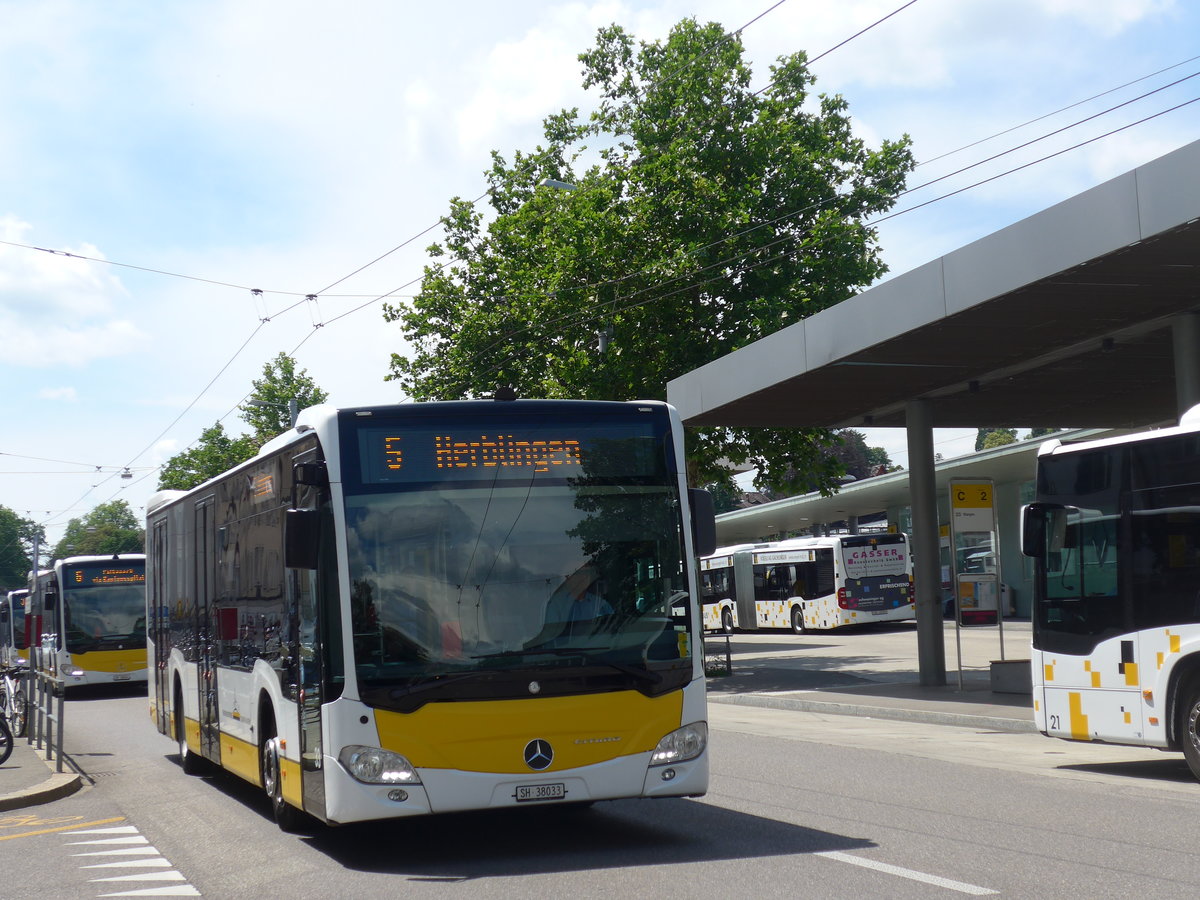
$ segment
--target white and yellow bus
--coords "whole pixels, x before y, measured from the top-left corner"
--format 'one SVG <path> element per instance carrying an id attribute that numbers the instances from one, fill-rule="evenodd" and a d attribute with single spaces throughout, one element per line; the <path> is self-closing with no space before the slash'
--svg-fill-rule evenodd
<path id="1" fill-rule="evenodd" d="M 1042 445 L 1038 459 L 1036 501 L 1024 509 L 1023 551 L 1035 561 L 1032 674 L 1036 726 L 1045 735 L 1072 740 L 1098 741 L 1182 751 L 1193 773 L 1200 779 L 1200 409 L 1187 412 L 1178 427 L 1096 441 L 1065 444 L 1053 439 Z"/>
<path id="2" fill-rule="evenodd" d="M 26 631 L 26 599 L 29 593 L 27 589 L 9 591 L 0 602 L 0 666 L 13 667 L 28 661 L 28 644 L 29 636 Z"/>
<path id="3" fill-rule="evenodd" d="M 147 681 L 145 589 L 145 556 L 140 553 L 89 556 L 76 556 L 54 561 L 48 569 L 40 571 L 32 579 L 30 587 L 28 634 L 37 636 L 51 634 L 58 673 L 66 687 Z"/>
<path id="4" fill-rule="evenodd" d="M 303 411 L 295 428 L 265 445 L 254 459 L 188 492 L 161 492 L 148 505 L 148 606 L 154 682 L 150 709 L 160 731 L 176 740 L 185 772 L 215 764 L 263 788 L 283 829 L 297 828 L 310 818 L 332 824 L 498 807 L 587 803 L 608 798 L 701 796 L 708 782 L 706 706 L 693 542 L 711 550 L 714 527 L 708 495 L 685 488 L 681 423 L 673 408 L 659 402 L 475 401 Z"/>
<path id="5" fill-rule="evenodd" d="M 906 535 L 899 533 L 801 538 L 723 548 L 700 561 L 704 629 L 731 632 L 736 629 L 791 628 L 796 634 L 851 625 L 900 621 L 915 618 L 912 560 Z"/>

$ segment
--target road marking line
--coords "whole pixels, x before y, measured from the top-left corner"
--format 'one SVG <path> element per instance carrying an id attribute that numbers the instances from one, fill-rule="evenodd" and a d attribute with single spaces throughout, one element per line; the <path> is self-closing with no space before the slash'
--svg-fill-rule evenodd
<path id="1" fill-rule="evenodd" d="M 8 840 L 18 838 L 35 836 L 45 834 L 71 831 L 82 826 L 95 825 L 100 825 L 115 822 L 124 821 L 124 816 L 87 823 L 79 823 L 72 825 L 46 829 L 9 835 L 0 836 L 0 841 Z"/>
<path id="2" fill-rule="evenodd" d="M 99 895 L 101 897 L 135 897 L 139 896 L 146 897 L 177 896 L 200 896 L 200 892 L 188 883 L 184 885 L 166 885 L 158 887 L 110 893 Z"/>
<path id="3" fill-rule="evenodd" d="M 816 855 L 862 867 L 972 895 L 981 896 L 1000 893 L 994 890 L 929 874 L 836 851 L 817 852 Z"/>

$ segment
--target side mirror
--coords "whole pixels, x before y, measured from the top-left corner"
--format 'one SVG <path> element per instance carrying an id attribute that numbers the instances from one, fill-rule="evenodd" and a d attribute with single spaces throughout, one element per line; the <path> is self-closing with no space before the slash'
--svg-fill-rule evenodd
<path id="1" fill-rule="evenodd" d="M 1022 510 L 1021 546 L 1023 555 L 1032 558 L 1043 558 L 1046 551 L 1046 512 L 1044 504 L 1032 503 L 1024 506 Z"/>
<path id="2" fill-rule="evenodd" d="M 688 489 L 694 552 L 697 557 L 709 556 L 716 550 L 717 544 L 715 517 L 715 509 L 712 496 L 708 491 L 700 489 Z"/>
<path id="3" fill-rule="evenodd" d="M 320 531 L 320 511 L 313 509 L 288 509 L 286 512 L 284 542 L 285 567 L 304 569 L 316 569 L 318 563 Z"/>
<path id="4" fill-rule="evenodd" d="M 293 480 L 296 484 L 321 488 L 327 488 L 329 483 L 327 465 L 323 462 L 306 462 L 293 464 Z"/>
<path id="5" fill-rule="evenodd" d="M 53 590 L 46 590 L 43 595 L 43 605 L 45 610 L 50 611 L 55 610 L 57 603 L 57 592 Z"/>

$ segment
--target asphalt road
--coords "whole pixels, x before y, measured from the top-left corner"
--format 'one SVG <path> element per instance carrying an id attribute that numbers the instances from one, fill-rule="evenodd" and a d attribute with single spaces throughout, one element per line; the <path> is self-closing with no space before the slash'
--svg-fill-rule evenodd
<path id="1" fill-rule="evenodd" d="M 5 896 L 43 898 L 118 896 L 293 897 L 298 898 L 426 896 L 535 897 L 728 896 L 833 898 L 989 896 L 1183 897 L 1200 889 L 1200 826 L 1194 813 L 1200 790 L 1180 758 L 1151 751 L 1066 744 L 1027 734 L 985 734 L 965 728 L 712 704 L 712 790 L 703 800 L 622 801 L 581 812 L 543 808 L 331 829 L 298 836 L 279 832 L 259 791 L 230 776 L 187 777 L 177 767 L 174 744 L 152 730 L 144 696 L 101 695 L 69 702 L 69 750 L 95 782 L 71 798 L 0 816 L 0 854 Z"/>

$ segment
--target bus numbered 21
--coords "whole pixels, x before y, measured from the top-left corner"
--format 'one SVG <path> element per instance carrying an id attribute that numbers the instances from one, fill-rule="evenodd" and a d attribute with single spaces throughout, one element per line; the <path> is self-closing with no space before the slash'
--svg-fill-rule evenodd
<path id="1" fill-rule="evenodd" d="M 148 504 L 148 604 L 154 677 L 150 709 L 160 732 L 176 740 L 185 773 L 218 766 L 264 789 L 281 828 L 358 822 L 463 810 L 704 794 L 708 779 L 706 700 L 693 545 L 711 551 L 715 529 L 709 495 L 686 490 L 679 415 L 664 403 L 500 400 L 306 409 L 293 429 L 265 444 L 256 457 L 188 492 L 160 492 Z"/>
<path id="2" fill-rule="evenodd" d="M 1036 500 L 1023 510 L 1022 550 L 1034 560 L 1032 683 L 1036 727 L 1045 735 L 1071 740 L 1096 741 L 1182 751 L 1193 774 L 1200 780 L 1200 406 L 1185 413 L 1178 427 L 1079 443 L 1045 442 L 1038 451 Z"/>
<path id="3" fill-rule="evenodd" d="M 76 556 L 54 561 L 49 568 L 38 572 L 31 582 L 27 628 L 32 643 L 39 644 L 43 635 L 51 635 L 58 674 L 66 687 L 147 681 L 145 586 L 145 555 L 131 554 Z"/>
<path id="4" fill-rule="evenodd" d="M 790 628 L 796 633 L 837 628 L 848 625 L 899 621 L 915 618 L 912 560 L 906 535 L 892 533 L 802 538 L 722 548 L 700 562 L 704 630 L 731 632 L 736 629 Z"/>

